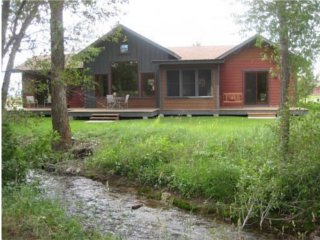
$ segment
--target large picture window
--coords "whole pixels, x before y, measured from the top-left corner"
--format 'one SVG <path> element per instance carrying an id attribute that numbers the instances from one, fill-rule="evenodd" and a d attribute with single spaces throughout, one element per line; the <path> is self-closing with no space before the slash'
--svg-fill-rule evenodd
<path id="1" fill-rule="evenodd" d="M 141 84 L 142 96 L 144 97 L 155 96 L 155 78 L 154 73 L 142 73 L 141 76 Z"/>
<path id="2" fill-rule="evenodd" d="M 138 96 L 138 66 L 137 62 L 131 61 L 129 62 L 121 62 L 113 63 L 112 66 L 112 93 L 116 92 L 119 96 L 126 96 L 124 95 L 129 94 L 132 96 Z"/>
<path id="3" fill-rule="evenodd" d="M 211 96 L 211 70 L 207 69 L 199 70 L 167 70 L 167 96 L 184 97 L 198 97 Z"/>

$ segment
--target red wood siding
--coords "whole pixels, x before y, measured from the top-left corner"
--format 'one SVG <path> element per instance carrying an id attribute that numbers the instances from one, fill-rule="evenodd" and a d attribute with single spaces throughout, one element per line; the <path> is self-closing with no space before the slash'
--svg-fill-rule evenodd
<path id="1" fill-rule="evenodd" d="M 68 89 L 67 94 L 67 104 L 69 108 L 80 108 L 84 107 L 84 93 L 81 87 L 73 87 L 72 89 Z"/>
<path id="2" fill-rule="evenodd" d="M 170 66 L 162 67 L 160 70 L 161 95 L 162 106 L 160 110 L 212 110 L 216 109 L 217 100 L 218 76 L 218 67 L 215 65 L 188 65 L 184 66 L 178 65 L 176 66 Z M 211 91 L 212 95 L 208 97 L 167 97 L 167 88 L 166 71 L 170 69 L 176 70 L 181 69 L 190 69 L 194 70 L 201 69 L 211 69 Z"/>
<path id="3" fill-rule="evenodd" d="M 239 52 L 239 53 L 229 56 L 221 66 L 220 71 L 220 107 L 239 107 L 244 105 L 244 71 L 258 71 L 265 70 L 267 71 L 271 68 L 275 66 L 268 61 L 262 61 L 261 56 L 262 49 L 252 46 Z M 267 88 L 268 94 L 268 105 L 273 106 L 278 106 L 280 101 L 280 80 L 276 77 L 271 77 L 269 73 L 268 80 L 268 84 Z M 228 103 L 223 103 L 223 93 L 242 93 L 243 95 L 242 102 Z"/>

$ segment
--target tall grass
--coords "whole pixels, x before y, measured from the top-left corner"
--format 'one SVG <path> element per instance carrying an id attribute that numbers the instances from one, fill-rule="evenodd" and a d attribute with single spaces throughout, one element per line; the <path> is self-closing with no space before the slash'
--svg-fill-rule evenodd
<path id="1" fill-rule="evenodd" d="M 261 227 L 271 224 L 284 231 L 306 234 L 310 234 L 320 223 L 320 194 L 319 190 L 320 154 L 319 150 L 320 128 L 320 118 L 317 114 L 292 118 L 291 128 L 290 151 L 289 161 L 285 163 L 280 161 L 279 156 L 278 140 L 279 132 L 277 120 L 257 120 L 233 117 L 196 117 L 192 118 L 174 117 L 159 118 L 150 120 L 131 120 L 108 123 L 89 124 L 82 121 L 71 121 L 71 127 L 76 140 L 92 142 L 95 147 L 93 155 L 85 160 L 87 169 L 97 174 L 110 175 L 120 175 L 144 185 L 173 191 L 187 198 L 205 198 L 226 206 L 230 211 L 232 218 L 243 226 L 249 223 L 260 223 Z M 50 130 L 50 120 L 46 119 L 37 122 L 39 135 Z M 23 137 L 32 134 L 25 126 L 19 125 L 13 131 Z"/>
<path id="2" fill-rule="evenodd" d="M 116 239 L 111 236 L 103 236 L 96 232 L 84 230 L 79 221 L 79 219 L 67 216 L 59 204 L 51 200 L 45 199 L 39 194 L 39 190 L 35 186 L 21 185 L 13 188 L 12 187 L 3 189 L 2 222 L 2 238 L 5 239 L 54 239 L 58 240 L 73 239 L 88 239 L 107 240 Z"/>

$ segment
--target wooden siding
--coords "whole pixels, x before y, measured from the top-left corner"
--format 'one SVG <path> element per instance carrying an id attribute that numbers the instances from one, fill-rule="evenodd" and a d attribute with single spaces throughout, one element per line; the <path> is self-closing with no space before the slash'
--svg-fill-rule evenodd
<path id="1" fill-rule="evenodd" d="M 84 107 L 85 101 L 84 91 L 80 88 L 82 87 L 74 87 L 67 90 L 67 102 L 68 108 L 79 108 Z"/>
<path id="2" fill-rule="evenodd" d="M 261 56 L 262 50 L 256 47 L 252 46 L 228 57 L 222 65 L 221 63 L 220 72 L 220 107 L 238 107 L 244 105 L 244 71 L 260 71 L 264 70 L 267 71 L 275 66 L 268 61 L 262 61 Z M 271 77 L 269 73 L 268 78 L 268 84 L 267 88 L 268 94 L 268 106 L 278 106 L 280 102 L 280 80 L 276 77 Z M 228 103 L 223 102 L 223 95 L 227 93 L 242 93 L 243 95 L 242 102 Z"/>
<path id="3" fill-rule="evenodd" d="M 103 45 L 99 46 L 104 48 L 98 56 L 91 62 L 86 64 L 85 66 L 91 68 L 91 74 L 109 74 L 111 70 L 111 65 L 113 62 L 130 61 L 137 61 L 139 68 L 139 73 L 144 72 L 156 72 L 156 66 L 151 62 L 154 60 L 166 60 L 170 59 L 168 53 L 159 48 L 155 47 L 150 43 L 139 38 L 128 32 L 124 31 L 124 35 L 128 37 L 128 42 L 129 50 L 127 54 L 120 54 L 119 43 L 109 41 L 105 41 Z"/>
<path id="4" fill-rule="evenodd" d="M 181 65 L 173 66 L 169 66 L 164 66 L 160 68 L 161 100 L 160 98 L 161 104 L 161 110 L 167 111 L 170 110 L 212 110 L 216 109 L 216 106 L 218 94 L 218 65 Z M 171 69 L 173 70 L 186 69 L 194 70 L 201 69 L 211 69 L 211 90 L 212 96 L 204 97 L 167 97 L 167 88 L 166 71 Z"/>

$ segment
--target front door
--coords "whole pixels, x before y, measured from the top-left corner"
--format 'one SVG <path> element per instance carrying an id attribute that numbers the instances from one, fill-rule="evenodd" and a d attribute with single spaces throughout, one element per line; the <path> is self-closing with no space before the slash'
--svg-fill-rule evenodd
<path id="1" fill-rule="evenodd" d="M 247 105 L 266 104 L 268 103 L 267 92 L 267 80 L 268 72 L 263 71 L 261 72 L 246 72 L 245 75 L 245 104 Z"/>

